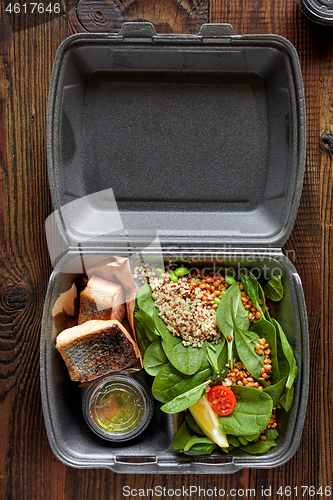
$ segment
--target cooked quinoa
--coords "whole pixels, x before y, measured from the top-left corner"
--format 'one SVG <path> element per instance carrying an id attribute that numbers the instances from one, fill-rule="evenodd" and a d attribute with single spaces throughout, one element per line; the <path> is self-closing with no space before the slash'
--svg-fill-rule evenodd
<path id="1" fill-rule="evenodd" d="M 213 341 L 216 343 L 220 340 L 221 334 L 218 329 L 216 321 L 216 311 L 213 309 L 209 309 L 202 299 L 204 294 L 199 287 L 193 287 L 190 281 L 184 278 L 179 280 L 178 283 L 173 283 L 166 275 L 158 279 L 152 279 L 149 281 L 152 291 L 152 296 L 156 306 L 159 310 L 161 318 L 165 321 L 169 330 L 176 336 L 182 337 L 184 345 L 202 347 L 204 340 Z"/>

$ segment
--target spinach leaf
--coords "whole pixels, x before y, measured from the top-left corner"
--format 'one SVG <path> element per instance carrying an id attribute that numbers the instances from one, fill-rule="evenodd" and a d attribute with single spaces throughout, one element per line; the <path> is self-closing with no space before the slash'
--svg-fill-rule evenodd
<path id="1" fill-rule="evenodd" d="M 141 323 L 135 316 L 134 318 L 134 322 L 135 330 L 138 346 L 142 356 L 144 355 L 146 350 L 151 343 L 145 332 L 144 326 Z"/>
<path id="2" fill-rule="evenodd" d="M 169 330 L 168 329 L 166 324 L 163 319 L 159 316 L 159 311 L 157 307 L 155 307 L 154 310 L 155 332 L 156 334 L 161 336 L 166 335 Z"/>
<path id="3" fill-rule="evenodd" d="M 190 429 L 193 431 L 198 435 L 205 435 L 205 434 L 201 429 L 195 420 L 190 412 L 186 412 L 185 417 L 185 421 Z"/>
<path id="4" fill-rule="evenodd" d="M 263 317 L 263 311 L 262 307 L 259 302 L 260 296 L 259 297 L 260 290 L 260 286 L 257 280 L 253 274 L 249 270 L 245 269 L 243 270 L 245 271 L 240 273 L 240 278 L 245 290 L 249 296 L 255 307 L 260 311 Z"/>
<path id="5" fill-rule="evenodd" d="M 272 362 L 272 376 L 271 378 L 272 384 L 276 384 L 281 378 L 279 369 L 278 358 L 277 346 L 276 331 L 275 326 L 269 321 L 262 317 L 261 319 L 257 321 L 251 326 L 250 330 L 256 332 L 260 338 L 265 338 L 269 346 L 270 352 L 270 358 Z"/>
<path id="6" fill-rule="evenodd" d="M 145 370 L 148 374 L 152 376 L 156 376 L 163 365 L 168 362 L 161 345 L 161 341 L 162 340 L 158 339 L 152 343 L 146 350 L 143 361 L 143 366 Z"/>
<path id="7" fill-rule="evenodd" d="M 228 358 L 231 369 L 233 366 L 233 354 L 232 349 L 234 338 L 234 322 L 232 312 L 233 311 L 238 327 L 248 329 L 250 323 L 248 317 L 248 313 L 241 300 L 241 293 L 238 281 L 228 288 L 222 298 L 217 310 L 216 317 L 216 321 L 219 329 L 227 341 L 228 349 Z M 228 340 L 228 335 L 231 335 L 232 340 Z"/>
<path id="8" fill-rule="evenodd" d="M 269 385 L 263 389 L 263 392 L 269 394 L 273 401 L 273 406 L 277 405 L 284 390 L 287 377 L 282 378 L 280 381 L 273 385 Z"/>
<path id="9" fill-rule="evenodd" d="M 232 386 L 232 389 L 236 397 L 236 406 L 234 411 L 229 416 L 219 417 L 219 431 L 223 433 L 231 434 L 235 436 L 241 436 L 255 434 L 262 432 L 267 426 L 271 417 L 273 406 L 273 402 L 270 396 L 254 388 L 242 386 Z"/>
<path id="10" fill-rule="evenodd" d="M 260 437 L 260 433 L 255 433 L 257 434 L 253 434 L 244 436 L 245 437 L 247 441 L 251 442 L 256 440 Z"/>
<path id="11" fill-rule="evenodd" d="M 190 390 L 178 396 L 172 400 L 162 406 L 161 405 L 161 410 L 167 413 L 176 413 L 187 409 L 199 400 L 202 396 L 204 392 L 205 387 L 212 381 L 208 380 L 208 381 L 203 383 L 197 387 Z"/>
<path id="12" fill-rule="evenodd" d="M 283 365 L 283 374 L 281 368 L 281 376 L 285 376 L 286 366 L 285 359 L 289 365 L 288 374 L 288 378 L 286 384 L 286 388 L 290 389 L 297 375 L 298 370 L 292 349 L 282 328 L 278 322 L 274 319 L 271 319 L 272 322 L 276 329 L 278 344 L 277 342 L 278 347 L 279 365 Z"/>
<path id="13" fill-rule="evenodd" d="M 152 293 L 149 285 L 147 282 L 138 290 L 137 301 L 137 305 L 139 309 L 140 315 L 143 321 L 151 331 L 155 332 L 155 325 L 154 312 L 155 306 L 154 302 L 152 298 Z"/>
<path id="14" fill-rule="evenodd" d="M 265 431 L 265 435 L 266 439 L 271 440 L 269 441 L 274 441 L 279 435 L 277 430 L 275 429 L 270 428 Z"/>
<path id="15" fill-rule="evenodd" d="M 229 444 L 235 447 L 239 447 L 240 446 L 240 442 L 236 436 L 228 435 L 227 434 L 227 439 Z"/>
<path id="16" fill-rule="evenodd" d="M 224 337 L 221 342 L 217 344 L 213 344 L 209 342 L 207 344 L 207 357 L 214 371 L 214 378 L 217 378 L 221 380 L 227 375 L 228 369 L 226 365 L 228 360 L 227 345 Z"/>
<path id="17" fill-rule="evenodd" d="M 235 341 L 235 345 L 237 350 L 238 355 L 244 365 L 254 378 L 260 378 L 260 371 L 263 365 L 264 361 L 264 355 L 259 356 L 256 352 L 255 345 L 259 342 L 259 338 L 257 334 L 253 332 L 246 330 L 241 329 L 238 325 L 236 316 L 235 315 L 235 311 L 231 307 L 231 313 L 234 324 Z"/>
<path id="18" fill-rule="evenodd" d="M 196 455 L 208 455 L 213 452 L 217 445 L 207 437 L 198 436 L 193 434 L 191 430 L 184 421 L 174 437 L 172 445 L 175 450 L 183 452 L 187 455 L 193 456 Z"/>
<path id="19" fill-rule="evenodd" d="M 289 389 L 286 387 L 285 387 L 280 400 L 279 402 L 287 412 L 291 407 L 293 402 L 294 392 L 294 385 L 292 385 Z"/>
<path id="20" fill-rule="evenodd" d="M 140 321 L 141 324 L 145 331 L 146 335 L 150 341 L 151 342 L 153 342 L 158 339 L 158 337 L 148 326 L 141 312 L 137 312 L 139 313 L 135 313 L 135 318 Z"/>
<path id="21" fill-rule="evenodd" d="M 238 436 L 238 439 L 240 443 L 240 445 L 246 446 L 248 444 L 248 440 L 243 436 Z"/>
<path id="22" fill-rule="evenodd" d="M 216 445 L 212 440 L 207 437 L 200 437 L 195 435 L 193 436 L 192 436 L 186 444 L 184 448 L 184 452 L 187 451 L 189 451 L 193 446 L 198 444 L 203 445 L 209 445 L 209 449 L 213 444 L 215 449 Z M 204 447 L 207 448 L 207 447 L 208 446 Z"/>
<path id="23" fill-rule="evenodd" d="M 208 361 L 204 360 L 199 370 L 193 376 L 187 376 L 178 371 L 170 362 L 163 366 L 154 379 L 152 387 L 152 393 L 155 399 L 161 402 L 166 403 L 172 400 L 178 396 L 198 386 L 209 379 L 213 372 Z"/>
<path id="24" fill-rule="evenodd" d="M 226 339 L 228 334 L 233 335 L 234 326 L 232 318 L 231 311 L 230 299 L 233 292 L 237 286 L 236 282 L 230 287 L 227 290 L 224 295 L 223 295 L 216 312 L 216 318 L 217 324 L 219 329 Z"/>
<path id="25" fill-rule="evenodd" d="M 259 341 L 259 337 L 254 332 L 242 330 L 235 325 L 235 343 L 238 354 L 240 359 L 246 368 L 254 378 L 258 379 L 261 375 L 260 371 L 263 366 L 264 362 L 264 355 L 259 355 L 256 353 L 255 346 Z"/>
<path id="26" fill-rule="evenodd" d="M 187 443 L 191 438 L 193 434 L 189 429 L 186 423 L 187 422 L 183 422 L 181 426 L 179 428 L 173 439 L 172 445 L 175 450 L 179 450 L 182 451 L 185 447 Z"/>
<path id="27" fill-rule="evenodd" d="M 169 331 L 162 335 L 162 346 L 167 357 L 173 366 L 182 373 L 186 375 L 192 375 L 199 370 L 206 356 L 207 350 L 206 341 L 202 347 L 184 346 L 180 337 L 176 337 Z"/>
<path id="28" fill-rule="evenodd" d="M 270 441 L 271 440 L 262 441 L 260 440 L 255 443 L 249 444 L 245 446 L 240 445 L 240 449 L 247 453 L 254 454 L 260 454 L 268 452 L 272 447 L 276 446 L 276 444 L 274 440 Z"/>
<path id="29" fill-rule="evenodd" d="M 283 297 L 284 292 L 283 287 L 281 280 L 281 276 L 279 275 L 273 275 L 268 282 L 264 287 L 264 289 L 266 296 L 267 297 L 273 301 L 278 301 L 282 299 Z"/>
<path id="30" fill-rule="evenodd" d="M 188 452 L 184 450 L 184 454 L 191 456 L 202 455 L 210 455 L 214 450 L 217 446 L 215 443 L 211 444 L 212 445 L 207 444 L 203 444 L 197 443 L 199 444 L 194 444 Z"/>

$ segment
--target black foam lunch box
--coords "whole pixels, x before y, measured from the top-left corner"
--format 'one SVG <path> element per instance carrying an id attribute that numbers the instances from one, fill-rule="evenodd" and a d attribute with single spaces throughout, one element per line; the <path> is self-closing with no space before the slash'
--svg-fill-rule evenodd
<path id="1" fill-rule="evenodd" d="M 272 468 L 283 464 L 293 456 L 299 444 L 306 410 L 309 376 L 307 315 L 301 281 L 291 261 L 281 250 L 293 228 L 301 193 L 305 162 L 306 118 L 302 79 L 297 53 L 289 41 L 277 35 L 235 35 L 230 25 L 203 25 L 198 35 L 158 35 L 150 23 L 126 23 L 119 34 L 74 35 L 65 40 L 57 52 L 52 73 L 47 118 L 47 152 L 50 188 L 54 208 L 53 227 L 61 244 L 49 245 L 54 270 L 50 278 L 44 309 L 41 336 L 41 386 L 44 417 L 50 444 L 56 456 L 67 465 L 83 468 L 106 468 L 123 473 L 231 473 L 243 468 Z M 81 389 L 69 379 L 66 367 L 55 347 L 56 328 L 52 318 L 52 309 L 58 297 L 87 269 L 114 255 L 127 257 L 142 252 L 153 257 L 158 253 L 166 262 L 206 267 L 217 265 L 237 269 L 240 265 L 253 268 L 269 277 L 277 270 L 282 276 L 285 293 L 275 312 L 294 350 L 298 368 L 293 407 L 288 413 L 279 412 L 277 446 L 261 457 L 234 451 L 229 454 L 214 452 L 211 456 L 193 457 L 182 455 L 173 449 L 172 440 L 182 416 L 162 413 L 156 401 L 153 419 L 148 428 L 136 440 L 123 443 L 110 443 L 93 434 L 85 423 L 81 408 Z"/>

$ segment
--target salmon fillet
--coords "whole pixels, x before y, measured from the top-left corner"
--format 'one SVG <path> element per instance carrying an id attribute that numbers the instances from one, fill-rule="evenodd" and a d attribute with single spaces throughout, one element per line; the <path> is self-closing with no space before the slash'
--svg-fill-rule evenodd
<path id="1" fill-rule="evenodd" d="M 125 297 L 122 285 L 110 282 L 101 278 L 93 276 L 89 280 L 87 286 L 80 294 L 80 303 L 78 319 L 78 325 L 90 320 L 103 320 L 116 319 L 121 323 L 126 313 Z"/>
<path id="2" fill-rule="evenodd" d="M 133 364 L 139 356 L 139 351 L 137 345 L 120 322 L 116 320 L 100 321 L 102 320 L 92 320 L 65 330 L 58 335 L 56 341 L 56 347 L 65 361 L 71 380 L 76 381 L 84 382 L 93 380 L 101 376 L 127 368 Z"/>

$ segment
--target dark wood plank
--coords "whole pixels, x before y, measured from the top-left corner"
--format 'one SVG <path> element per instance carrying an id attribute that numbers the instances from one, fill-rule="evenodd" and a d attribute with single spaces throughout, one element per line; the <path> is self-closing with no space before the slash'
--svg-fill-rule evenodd
<path id="1" fill-rule="evenodd" d="M 81 0 L 77 12 L 74 0 L 61 3 L 62 14 L 38 25 L 35 18 L 22 16 L 14 21 L 1 7 L 0 34 L 0 336 L 0 498 L 13 500 L 32 499 L 80 500 L 122 498 L 124 485 L 138 489 L 159 487 L 166 488 L 165 498 L 169 498 L 168 489 L 194 486 L 204 488 L 255 488 L 259 499 L 262 485 L 277 490 L 279 486 L 332 485 L 332 439 L 330 424 L 333 405 L 331 388 L 330 363 L 333 349 L 331 331 L 333 321 L 331 304 L 332 248 L 332 152 L 320 149 L 319 138 L 325 131 L 333 136 L 332 98 L 333 72 L 332 31 L 309 22 L 300 12 L 295 0 L 256 0 L 168 1 L 137 0 L 88 2 Z M 245 470 L 232 475 L 171 476 L 167 475 L 119 475 L 106 470 L 77 470 L 65 466 L 55 458 L 48 444 L 42 415 L 39 390 L 39 330 L 47 282 L 51 271 L 44 234 L 44 222 L 51 210 L 46 168 L 45 141 L 45 122 L 47 95 L 53 59 L 58 46 L 68 34 L 87 30 L 117 32 L 125 20 L 146 20 L 154 23 L 158 32 L 195 33 L 203 22 L 231 22 L 236 34 L 255 33 L 276 33 L 286 37 L 296 46 L 300 59 L 306 96 L 308 131 L 307 161 L 302 198 L 294 230 L 284 249 L 301 275 L 308 309 L 310 330 L 311 362 L 309 407 L 300 447 L 291 461 L 275 470 Z"/>
<path id="2" fill-rule="evenodd" d="M 333 191 L 333 152 L 331 148 L 321 150 L 319 195 L 320 203 L 320 215 L 321 269 L 321 280 L 322 286 L 320 290 L 321 335 L 316 339 L 321 363 L 319 369 L 324 375 L 317 382 L 316 389 L 321 402 L 321 410 L 323 415 L 330 415 L 333 409 L 332 378 L 330 367 L 333 349 L 332 327 L 333 323 L 332 306 L 332 271 L 333 261 L 332 257 L 333 239 L 332 225 L 333 221 L 332 199 Z M 333 82 L 333 46 L 332 39 L 328 33 L 325 39 L 325 48 L 329 56 L 322 60 L 322 65 L 320 75 L 320 89 L 319 98 L 320 102 L 319 119 L 319 131 L 321 135 L 326 134 L 332 141 L 333 128 L 332 86 Z M 319 436 L 320 436 L 321 464 L 319 475 L 321 483 L 332 481 L 332 450 L 326 438 L 332 432 L 329 420 L 322 417 L 320 421 Z"/>
<path id="3" fill-rule="evenodd" d="M 152 22 L 155 26 L 157 33 L 197 33 L 201 25 L 208 21 L 208 8 L 209 4 L 208 0 L 175 0 L 167 1 L 145 0 L 98 0 L 93 2 L 89 0 L 79 0 L 75 9 L 71 10 L 70 21 L 70 25 L 73 32 L 119 32 L 124 22 L 135 22 L 139 21 Z"/>
<path id="4" fill-rule="evenodd" d="M 2 2 L 0 34 L 0 168 L 1 175 L 0 232 L 0 284 L 1 290 L 0 319 L 0 401 L 1 425 L 0 437 L 1 499 L 46 498 L 46 491 L 53 498 L 62 498 L 62 479 L 66 469 L 54 456 L 48 444 L 41 409 L 39 379 L 39 343 L 41 316 L 47 283 L 51 271 L 43 228 L 45 220 L 51 209 L 46 168 L 45 143 L 45 123 L 48 87 L 55 50 L 67 32 L 65 20 L 60 16 L 53 21 L 35 26 L 30 16 L 22 16 L 14 20 L 4 10 Z M 52 34 L 54 29 L 58 36 Z"/>

